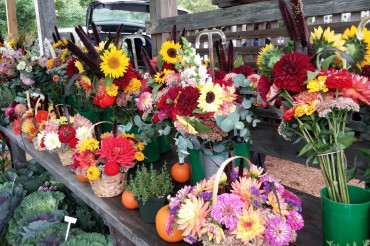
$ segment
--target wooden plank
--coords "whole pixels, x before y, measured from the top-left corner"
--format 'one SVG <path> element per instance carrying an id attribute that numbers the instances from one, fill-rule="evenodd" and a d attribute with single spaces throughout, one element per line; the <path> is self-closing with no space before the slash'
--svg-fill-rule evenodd
<path id="1" fill-rule="evenodd" d="M 6 10 L 7 28 L 8 34 L 18 35 L 17 23 L 16 10 L 16 5 L 15 0 L 6 0 L 5 2 Z"/>
<path id="2" fill-rule="evenodd" d="M 266 1 L 253 4 L 237 6 L 224 9 L 191 14 L 150 21 L 146 23 L 146 29 L 147 33 L 152 34 L 170 32 L 173 24 L 176 24 L 179 29 L 185 28 L 188 30 L 207 28 L 212 28 L 216 26 L 228 26 L 251 23 L 269 21 L 273 21 L 281 19 L 281 15 L 279 10 L 277 1 Z M 316 16 L 339 13 L 361 11 L 369 9 L 369 0 L 304 0 L 304 11 L 306 16 Z"/>
<path id="3" fill-rule="evenodd" d="M 143 223 L 138 210 L 130 210 L 123 207 L 120 196 L 109 198 L 100 198 L 95 196 L 89 184 L 78 181 L 74 174 L 69 171 L 69 167 L 63 167 L 57 155 L 46 151 L 42 152 L 36 151 L 31 143 L 27 142 L 23 143 L 20 136 L 15 136 L 11 128 L 0 126 L 0 129 L 13 141 L 26 151 L 60 181 L 98 213 L 109 225 L 112 235 L 114 244 L 118 246 L 128 245 L 129 246 L 133 244 L 143 246 L 182 246 L 189 245 L 183 242 L 177 243 L 168 243 L 159 238 L 154 225 Z M 305 221 L 305 226 L 302 230 L 298 232 L 298 237 L 296 242 L 291 245 L 300 246 L 309 246 L 322 244 L 320 199 L 299 191 L 286 187 L 301 199 L 302 203 L 302 215 Z M 173 164 L 178 156 L 174 150 L 163 155 L 162 159 L 167 161 Z M 195 245 L 201 245 L 200 243 Z"/>

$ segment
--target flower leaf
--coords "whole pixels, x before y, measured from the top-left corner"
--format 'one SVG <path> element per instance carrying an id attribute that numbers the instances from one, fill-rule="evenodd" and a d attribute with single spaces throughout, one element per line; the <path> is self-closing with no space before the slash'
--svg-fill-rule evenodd
<path id="1" fill-rule="evenodd" d="M 197 131 L 202 134 L 203 133 L 208 133 L 213 131 L 208 127 L 204 125 L 197 119 L 195 119 L 194 122 L 194 126 Z"/>
<path id="2" fill-rule="evenodd" d="M 331 64 L 333 60 L 337 55 L 333 55 L 328 57 L 322 62 L 321 67 L 323 70 L 328 70 L 330 65 Z"/>
<path id="3" fill-rule="evenodd" d="M 320 71 L 318 70 L 317 70 L 313 72 L 311 71 L 307 71 L 307 80 L 303 83 L 306 84 L 314 79 L 318 75 Z"/>
<path id="4" fill-rule="evenodd" d="M 234 68 L 238 68 L 239 67 L 243 64 L 242 57 L 240 57 L 236 59 L 233 66 Z"/>
<path id="5" fill-rule="evenodd" d="M 106 87 L 110 86 L 113 82 L 114 78 L 112 78 L 108 76 L 106 76 L 105 79 L 105 85 L 104 83 L 105 87 Z"/>
<path id="6" fill-rule="evenodd" d="M 348 147 L 353 143 L 356 141 L 357 141 L 357 139 L 353 137 L 343 135 L 339 135 L 337 141 L 338 141 L 338 145 L 339 149 L 344 149 Z"/>
<path id="7" fill-rule="evenodd" d="M 162 85 L 163 84 L 156 84 L 153 89 L 152 92 L 152 97 L 155 98 L 156 94 Z"/>
<path id="8" fill-rule="evenodd" d="M 229 132 L 234 129 L 234 124 L 232 120 L 231 122 L 231 120 L 227 118 L 227 120 L 226 118 L 223 122 L 222 120 L 221 126 L 221 130 L 223 130 L 225 132 Z"/>
<path id="9" fill-rule="evenodd" d="M 298 157 L 301 156 L 307 152 L 312 149 L 313 146 L 312 143 L 307 143 L 303 148 L 298 155 Z"/>
<path id="10" fill-rule="evenodd" d="M 162 55 L 158 55 L 157 57 L 156 64 L 157 62 L 157 67 L 159 71 L 162 70 L 162 69 L 164 62 Z"/>
<path id="11" fill-rule="evenodd" d="M 220 144 L 213 146 L 213 151 L 219 153 L 221 153 L 225 151 L 225 146 L 223 144 Z"/>

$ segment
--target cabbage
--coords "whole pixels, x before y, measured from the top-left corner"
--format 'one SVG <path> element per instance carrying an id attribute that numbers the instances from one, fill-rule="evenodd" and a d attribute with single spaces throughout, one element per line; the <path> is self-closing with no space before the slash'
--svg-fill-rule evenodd
<path id="1" fill-rule="evenodd" d="M 112 246 L 112 243 L 109 236 L 106 236 L 102 234 L 96 233 L 87 233 L 81 235 L 75 236 L 71 238 L 66 242 L 61 245 L 64 246 Z"/>

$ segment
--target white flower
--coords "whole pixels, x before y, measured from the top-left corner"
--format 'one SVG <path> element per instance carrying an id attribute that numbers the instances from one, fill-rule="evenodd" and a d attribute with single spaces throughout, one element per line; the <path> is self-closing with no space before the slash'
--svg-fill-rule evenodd
<path id="1" fill-rule="evenodd" d="M 24 70 L 26 66 L 26 63 L 23 61 L 19 62 L 19 64 L 17 65 L 17 69 L 20 70 Z"/>
<path id="2" fill-rule="evenodd" d="M 92 134 L 89 128 L 85 126 L 83 126 L 76 129 L 76 138 L 80 139 L 79 140 L 79 142 L 82 141 L 87 138 L 92 138 Z"/>
<path id="3" fill-rule="evenodd" d="M 42 140 L 42 138 L 45 136 L 44 131 L 40 131 L 37 135 L 37 139 L 36 137 L 37 141 L 37 143 L 40 147 Z"/>
<path id="4" fill-rule="evenodd" d="M 202 63 L 202 58 L 198 55 L 196 55 L 194 59 L 194 61 L 195 65 L 200 66 Z"/>
<path id="5" fill-rule="evenodd" d="M 31 61 L 36 61 L 40 58 L 36 56 L 32 56 L 31 59 Z"/>
<path id="6" fill-rule="evenodd" d="M 52 132 L 45 135 L 44 143 L 46 148 L 47 149 L 51 151 L 57 148 L 61 148 L 61 143 L 59 139 L 58 134 L 56 132 Z"/>
<path id="7" fill-rule="evenodd" d="M 30 72 L 28 73 L 32 72 L 32 66 L 26 66 L 25 71 Z"/>

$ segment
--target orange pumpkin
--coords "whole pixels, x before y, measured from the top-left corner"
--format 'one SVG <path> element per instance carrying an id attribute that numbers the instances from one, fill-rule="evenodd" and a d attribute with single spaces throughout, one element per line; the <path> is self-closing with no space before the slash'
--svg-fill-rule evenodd
<path id="1" fill-rule="evenodd" d="M 89 181 L 89 179 L 81 174 L 82 173 L 76 173 L 76 176 L 78 180 L 84 183 L 88 183 Z"/>
<path id="2" fill-rule="evenodd" d="M 170 215 L 169 205 L 166 205 L 159 210 L 156 216 L 155 223 L 157 232 L 160 237 L 164 240 L 168 242 L 178 242 L 182 240 L 183 238 L 182 233 L 184 232 L 181 230 L 176 229 L 178 228 L 173 228 L 173 235 L 168 235 L 166 231 L 166 222 Z"/>
<path id="3" fill-rule="evenodd" d="M 129 209 L 135 209 L 139 207 L 138 203 L 134 197 L 132 192 L 125 190 L 122 195 L 121 199 L 124 206 Z"/>
<path id="4" fill-rule="evenodd" d="M 171 175 L 174 180 L 179 183 L 183 183 L 187 182 L 190 178 L 191 174 L 191 169 L 189 164 L 187 163 L 176 163 L 172 166 L 171 171 Z"/>

